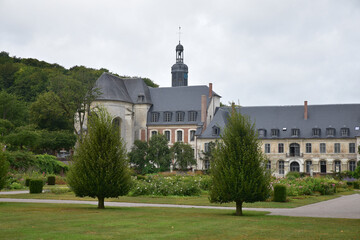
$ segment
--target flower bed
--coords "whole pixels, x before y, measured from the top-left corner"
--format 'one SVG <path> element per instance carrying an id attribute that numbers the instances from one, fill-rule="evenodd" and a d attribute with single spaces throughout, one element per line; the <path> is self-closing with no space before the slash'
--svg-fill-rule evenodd
<path id="1" fill-rule="evenodd" d="M 201 194 L 201 190 L 208 190 L 211 181 L 209 176 L 170 176 L 166 177 L 159 175 L 151 175 L 144 178 L 146 179 L 135 179 L 133 188 L 132 189 L 130 195 L 136 196 L 143 195 L 150 195 L 167 196 L 171 195 L 184 196 L 197 196 Z"/>
<path id="2" fill-rule="evenodd" d="M 336 180 L 332 178 L 321 177 L 323 178 L 303 177 L 305 178 L 298 178 L 294 179 L 282 178 L 273 180 L 271 184 L 273 185 L 278 184 L 283 184 L 287 186 L 288 196 L 311 195 L 318 193 L 322 195 L 330 195 L 335 193 L 338 191 L 344 191 L 348 188 L 346 182 Z"/>

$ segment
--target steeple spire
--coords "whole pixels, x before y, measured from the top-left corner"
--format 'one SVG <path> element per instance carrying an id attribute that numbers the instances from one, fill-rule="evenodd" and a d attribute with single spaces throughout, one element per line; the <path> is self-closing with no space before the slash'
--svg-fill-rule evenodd
<path id="1" fill-rule="evenodd" d="M 188 86 L 188 68 L 186 64 L 184 64 L 184 48 L 180 43 L 181 27 L 179 27 L 179 43 L 176 47 L 176 63 L 172 66 L 171 70 L 172 76 L 172 87 L 183 86 Z"/>

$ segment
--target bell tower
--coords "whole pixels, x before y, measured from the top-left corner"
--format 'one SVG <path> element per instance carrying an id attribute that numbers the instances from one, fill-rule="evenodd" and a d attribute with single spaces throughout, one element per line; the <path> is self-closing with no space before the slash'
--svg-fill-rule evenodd
<path id="1" fill-rule="evenodd" d="M 188 86 L 188 67 L 184 62 L 184 48 L 181 44 L 179 38 L 179 43 L 176 47 L 176 63 L 172 66 L 171 70 L 172 76 L 172 87 L 183 86 Z M 180 26 L 179 28 L 179 37 L 180 35 Z"/>

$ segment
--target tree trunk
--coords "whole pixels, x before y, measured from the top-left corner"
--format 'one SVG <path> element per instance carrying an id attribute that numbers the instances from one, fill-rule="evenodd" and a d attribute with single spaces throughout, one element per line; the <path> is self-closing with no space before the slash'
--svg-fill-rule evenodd
<path id="1" fill-rule="evenodd" d="M 104 197 L 98 197 L 98 209 L 104 209 L 105 208 L 104 203 Z"/>
<path id="2" fill-rule="evenodd" d="M 240 202 L 236 202 L 236 215 L 238 216 L 242 216 L 243 215 L 242 212 L 242 206 L 243 202 L 242 201 Z"/>

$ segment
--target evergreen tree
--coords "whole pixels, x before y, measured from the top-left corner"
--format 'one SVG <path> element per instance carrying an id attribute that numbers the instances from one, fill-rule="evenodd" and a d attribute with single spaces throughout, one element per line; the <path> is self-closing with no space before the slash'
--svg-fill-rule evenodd
<path id="1" fill-rule="evenodd" d="M 190 166 L 196 165 L 196 161 L 194 157 L 194 153 L 192 147 L 188 144 L 186 144 L 182 142 L 175 142 L 171 150 L 173 155 L 174 163 L 174 165 L 180 169 L 180 170 L 185 171 L 187 170 L 189 166 L 192 167 Z"/>
<path id="2" fill-rule="evenodd" d="M 213 202 L 223 203 L 235 201 L 236 205 L 236 215 L 242 215 L 242 206 L 243 202 L 252 202 L 265 200 L 269 197 L 270 187 L 269 189 L 270 177 L 270 172 L 266 170 L 266 159 L 260 148 L 260 143 L 257 137 L 254 123 L 252 124 L 249 117 L 241 115 L 234 107 L 228 118 L 227 124 L 221 136 L 221 141 L 218 142 L 216 147 L 213 151 L 213 161 L 211 167 L 211 173 L 213 181 L 213 185 L 210 191 L 210 201 Z"/>
<path id="3" fill-rule="evenodd" d="M 68 183 L 77 196 L 82 197 L 89 196 L 98 199 L 98 209 L 104 209 L 104 198 L 114 197 L 113 198 L 127 194 L 130 188 L 131 182 L 128 163 L 126 156 L 126 150 L 119 133 L 119 130 L 114 130 L 111 117 L 106 110 L 101 108 L 96 112 L 92 112 L 89 118 L 87 135 L 83 136 L 83 140 L 79 143 L 75 151 L 74 160 L 71 166 L 67 177 Z"/>

